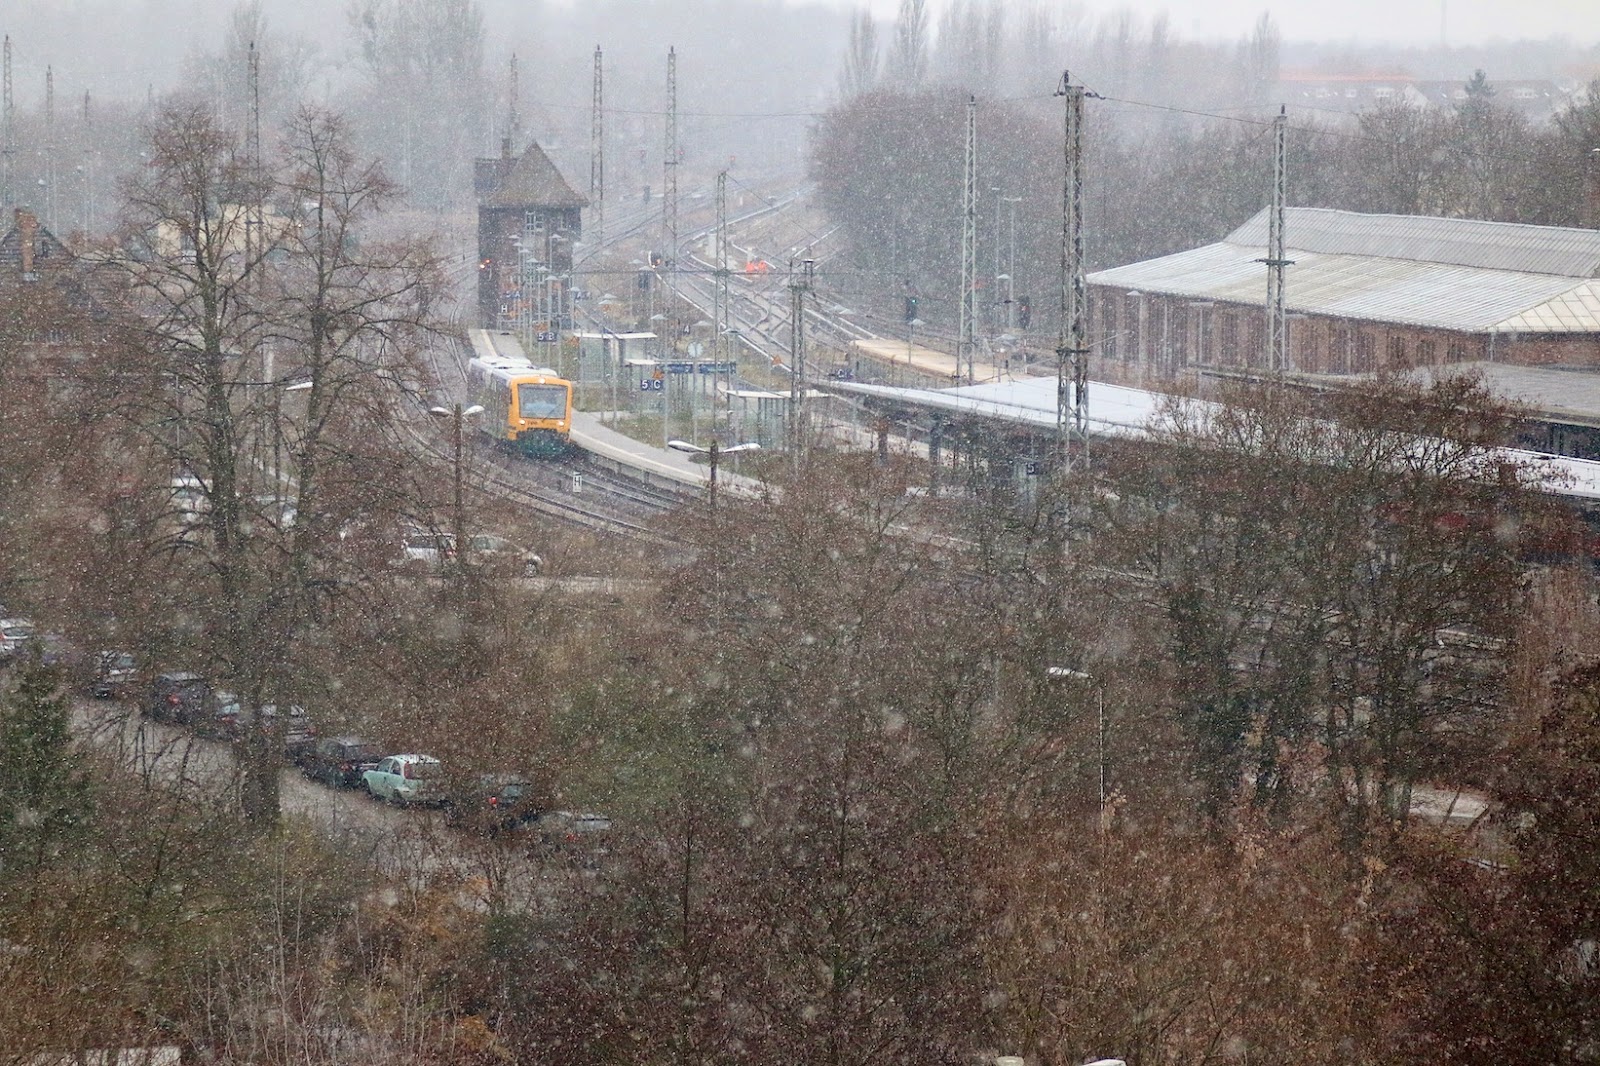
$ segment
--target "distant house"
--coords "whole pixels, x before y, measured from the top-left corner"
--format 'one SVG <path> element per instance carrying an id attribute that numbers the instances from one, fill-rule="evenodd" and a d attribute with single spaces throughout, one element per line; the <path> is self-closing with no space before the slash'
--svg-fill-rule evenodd
<path id="1" fill-rule="evenodd" d="M 21 343 L 23 352 L 52 351 L 58 353 L 96 340 L 110 327 L 116 302 L 110 283 L 93 264 L 73 255 L 38 219 L 32 209 L 15 208 L 11 227 L 0 237 L 0 306 L 8 332 Z"/>
<path id="2" fill-rule="evenodd" d="M 1416 89 L 1413 78 L 1403 74 L 1353 75 L 1334 75 L 1287 72 L 1280 76 L 1275 101 L 1282 103 L 1292 110 L 1305 109 L 1321 112 L 1336 112 L 1353 114 L 1386 106 L 1401 105 L 1419 107 L 1427 106 L 1431 102 Z"/>
<path id="3" fill-rule="evenodd" d="M 1418 79 L 1402 73 L 1337 75 L 1305 72 L 1284 72 L 1278 79 L 1278 94 L 1274 99 L 1292 110 L 1297 108 L 1354 115 L 1386 106 L 1403 106 L 1449 110 L 1466 102 L 1466 79 L 1446 80 Z M 1520 113 L 1535 123 L 1544 123 L 1573 103 L 1574 96 L 1550 80 L 1490 81 L 1495 105 Z"/>
<path id="4" fill-rule="evenodd" d="M 8 287 L 36 284 L 49 275 L 54 275 L 70 261 L 70 255 L 58 239 L 40 224 L 35 213 L 28 208 L 18 207 L 13 212 L 13 225 L 0 240 L 0 284 Z"/>
<path id="5" fill-rule="evenodd" d="M 1343 375 L 1479 361 L 1528 367 L 1555 366 L 1600 369 L 1600 231 L 1428 217 L 1362 214 L 1328 209 L 1289 208 L 1286 217 L 1288 370 L 1305 375 Z M 1265 320 L 1268 213 L 1264 210 L 1217 243 L 1175 254 L 1088 275 L 1092 348 L 1103 363 L 1124 363 L 1155 374 L 1176 376 L 1204 369 L 1248 371 L 1267 369 Z"/>
<path id="6" fill-rule="evenodd" d="M 511 156 L 509 138 L 503 141 L 501 157 L 475 161 L 475 190 L 478 206 L 479 320 L 488 328 L 536 327 L 541 331 L 569 327 L 573 245 L 582 234 L 581 212 L 589 200 L 573 189 L 537 143 L 531 143 L 520 156 Z"/>

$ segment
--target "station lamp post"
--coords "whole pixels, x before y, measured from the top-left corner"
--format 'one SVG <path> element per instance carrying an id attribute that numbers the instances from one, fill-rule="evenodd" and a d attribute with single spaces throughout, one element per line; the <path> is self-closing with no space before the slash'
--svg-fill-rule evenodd
<path id="1" fill-rule="evenodd" d="M 760 450 L 760 443 L 748 442 L 722 447 L 714 438 L 708 447 L 703 447 L 678 439 L 672 439 L 667 442 L 667 448 L 683 452 L 708 455 L 709 473 L 709 504 L 714 511 L 717 503 L 718 467 L 720 455 Z"/>
<path id="2" fill-rule="evenodd" d="M 273 382 L 273 409 L 272 413 L 273 445 L 272 470 L 273 484 L 271 490 L 274 496 L 273 507 L 278 508 L 281 520 L 281 506 L 278 500 L 282 493 L 282 484 L 283 478 L 281 458 L 284 444 L 282 421 L 282 396 L 286 393 L 297 393 L 307 391 L 313 388 L 313 381 L 300 381 L 288 384 Z"/>
<path id="3" fill-rule="evenodd" d="M 463 491 L 463 427 L 465 419 L 482 413 L 485 409 L 480 405 L 474 404 L 465 408 L 458 402 L 451 408 L 436 406 L 429 408 L 429 413 L 434 416 L 451 420 L 453 433 L 453 532 L 458 573 L 462 573 L 462 565 L 465 561 L 467 546 L 465 530 L 465 515 Z"/>

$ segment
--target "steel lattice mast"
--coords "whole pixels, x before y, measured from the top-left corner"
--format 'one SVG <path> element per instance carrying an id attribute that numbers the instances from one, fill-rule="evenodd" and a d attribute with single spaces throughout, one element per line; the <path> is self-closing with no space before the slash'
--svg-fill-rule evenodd
<path id="1" fill-rule="evenodd" d="M 722 169 L 717 176 L 715 201 L 716 229 L 714 272 L 713 359 L 718 365 L 713 376 L 714 380 L 722 375 L 721 365 L 729 361 L 727 346 L 730 311 L 730 278 L 727 218 L 727 171 Z M 715 432 L 715 403 L 713 403 L 713 432 Z M 731 389 L 732 381 L 730 372 L 728 384 Z"/>
<path id="2" fill-rule="evenodd" d="M 675 47 L 669 47 L 667 78 L 667 93 L 663 196 L 665 235 L 667 247 L 665 252 L 668 286 L 666 317 L 670 333 L 666 350 L 675 351 L 678 339 L 677 302 L 678 214 L 677 178 L 678 158 L 677 135 L 677 68 Z"/>
<path id="3" fill-rule="evenodd" d="M 1286 107 L 1281 106 L 1279 115 L 1273 119 L 1274 147 L 1273 178 L 1269 216 L 1268 256 L 1263 261 L 1268 269 L 1266 309 L 1267 329 L 1267 364 L 1272 371 L 1281 373 L 1289 369 L 1287 326 L 1284 297 L 1286 267 L 1293 262 L 1286 258 L 1285 227 L 1287 188 L 1287 128 Z"/>
<path id="4" fill-rule="evenodd" d="M 593 58 L 592 112 L 591 119 L 591 167 L 589 195 L 595 218 L 593 242 L 602 240 L 604 231 L 604 121 L 603 98 L 603 60 L 601 47 L 597 44 Z"/>
<path id="5" fill-rule="evenodd" d="M 1060 331 L 1058 346 L 1057 442 L 1059 470 L 1064 474 L 1071 471 L 1075 460 L 1087 466 L 1089 458 L 1087 427 L 1088 414 L 1086 321 L 1087 317 L 1086 285 L 1083 272 L 1081 134 L 1085 89 L 1070 82 L 1070 72 L 1064 72 L 1055 95 L 1065 97 L 1064 154 L 1062 208 Z"/>
<path id="6" fill-rule="evenodd" d="M 808 258 L 802 262 L 803 271 L 796 273 L 794 260 L 790 263 L 791 319 L 791 352 L 790 363 L 791 379 L 789 417 L 790 448 L 797 468 L 804 448 L 806 437 L 803 419 L 803 407 L 806 396 L 804 365 L 805 359 L 804 325 L 805 295 L 811 285 L 815 260 Z"/>
<path id="7" fill-rule="evenodd" d="M 14 133 L 14 107 L 12 61 L 12 45 L 10 37 L 5 35 L 3 45 L 3 96 L 0 100 L 0 207 L 9 207 L 15 205 L 13 185 L 13 157 L 15 152 Z"/>
<path id="8" fill-rule="evenodd" d="M 248 47 L 247 68 L 250 114 L 248 152 L 254 186 L 249 205 L 249 216 L 246 222 L 246 269 L 253 269 L 257 261 L 265 254 L 263 205 L 261 184 L 262 180 L 259 54 L 252 40 Z"/>
<path id="9" fill-rule="evenodd" d="M 966 113 L 961 256 L 961 289 L 959 311 L 957 377 L 961 376 L 963 365 L 967 384 L 974 384 L 974 328 L 975 324 L 974 291 L 976 268 L 976 225 L 977 203 L 976 158 L 976 96 L 969 96 Z"/>
<path id="10" fill-rule="evenodd" d="M 52 232 L 58 231 L 58 222 L 56 216 L 56 167 L 57 169 L 53 68 L 47 65 L 46 76 L 45 118 L 46 122 L 46 202 L 47 224 Z"/>
<path id="11" fill-rule="evenodd" d="M 677 254 L 678 224 L 677 213 L 677 81 L 675 48 L 669 48 L 667 75 L 667 89 L 663 193 L 664 226 L 667 244 L 666 255 L 669 270 L 675 269 Z"/>

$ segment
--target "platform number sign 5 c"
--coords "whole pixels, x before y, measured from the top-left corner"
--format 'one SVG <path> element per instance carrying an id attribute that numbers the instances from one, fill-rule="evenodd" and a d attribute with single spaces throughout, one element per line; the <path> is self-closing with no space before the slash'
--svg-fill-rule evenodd
<path id="1" fill-rule="evenodd" d="M 660 378 L 645 378 L 640 381 L 640 391 L 646 392 L 653 391 L 662 391 L 664 386 L 664 381 Z"/>

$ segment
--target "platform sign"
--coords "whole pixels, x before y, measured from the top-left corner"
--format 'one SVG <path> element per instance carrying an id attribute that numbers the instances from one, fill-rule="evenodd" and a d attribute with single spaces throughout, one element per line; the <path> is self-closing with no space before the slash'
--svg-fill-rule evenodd
<path id="1" fill-rule="evenodd" d="M 557 342 L 557 333 L 553 331 L 539 331 L 536 337 L 537 343 L 551 344 Z"/>
<path id="2" fill-rule="evenodd" d="M 720 374 L 732 374 L 737 372 L 737 361 L 707 361 L 698 363 L 696 368 L 698 373 L 703 375 Z"/>
<path id="3" fill-rule="evenodd" d="M 665 362 L 663 367 L 667 373 L 674 374 L 690 374 L 694 373 L 694 363 L 685 361 Z"/>

